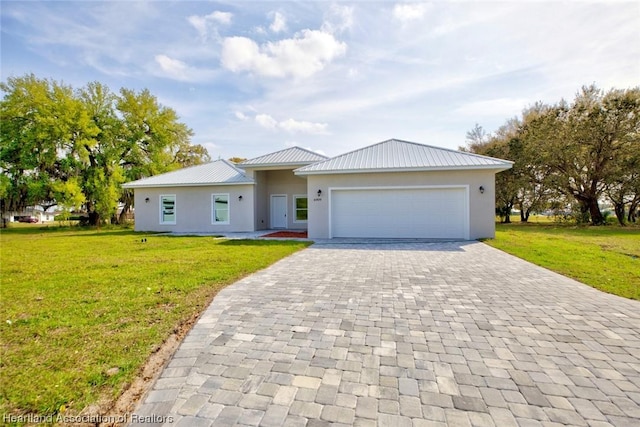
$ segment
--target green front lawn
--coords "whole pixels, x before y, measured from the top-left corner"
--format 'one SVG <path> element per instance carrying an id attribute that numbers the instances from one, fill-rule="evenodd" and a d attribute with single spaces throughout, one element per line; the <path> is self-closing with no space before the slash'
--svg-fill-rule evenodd
<path id="1" fill-rule="evenodd" d="M 50 415 L 66 409 L 75 414 L 91 403 L 116 398 L 137 374 L 146 360 L 176 328 L 202 311 L 214 295 L 225 286 L 307 246 L 306 242 L 221 240 L 210 237 L 180 237 L 158 234 L 143 234 L 125 230 L 88 230 L 33 227 L 20 227 L 0 231 L 1 292 L 0 317 L 0 412 L 17 414 L 30 413 Z"/>
<path id="2" fill-rule="evenodd" d="M 598 227 L 586 226 L 576 226 L 548 223 L 528 224 L 497 224 L 495 239 L 486 240 L 485 243 L 526 260 L 577 280 L 606 292 L 633 299 L 640 300 L 640 227 L 622 227 L 610 225 Z"/>

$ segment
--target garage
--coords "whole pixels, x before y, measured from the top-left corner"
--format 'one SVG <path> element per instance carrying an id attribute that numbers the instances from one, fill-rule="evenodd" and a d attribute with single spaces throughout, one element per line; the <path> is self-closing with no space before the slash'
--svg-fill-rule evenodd
<path id="1" fill-rule="evenodd" d="M 469 239 L 468 198 L 468 186 L 435 186 L 433 187 L 333 188 L 330 195 L 330 217 L 331 237 L 372 238 L 418 238 Z"/>
<path id="2" fill-rule="evenodd" d="M 512 162 L 465 152 L 393 139 L 359 149 L 296 169 L 294 173 L 307 179 L 308 209 L 308 236 L 313 239 L 350 238 L 412 238 L 466 240 L 495 237 L 495 173 L 512 168 Z"/>

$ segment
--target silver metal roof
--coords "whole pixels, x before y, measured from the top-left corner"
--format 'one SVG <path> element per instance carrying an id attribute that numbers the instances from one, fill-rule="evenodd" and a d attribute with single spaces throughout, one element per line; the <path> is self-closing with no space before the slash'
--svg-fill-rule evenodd
<path id="1" fill-rule="evenodd" d="M 322 155 L 300 147 L 296 146 L 247 160 L 239 164 L 240 167 L 273 166 L 300 165 L 304 165 L 328 159 L 327 157 Z"/>
<path id="2" fill-rule="evenodd" d="M 484 169 L 506 170 L 512 167 L 513 162 L 454 150 L 399 140 L 391 139 L 341 155 L 296 169 L 295 173 L 301 175 L 339 173 L 374 172 L 382 172 L 416 170 Z"/>
<path id="3" fill-rule="evenodd" d="M 127 183 L 122 187 L 129 188 L 162 187 L 187 186 L 226 185 L 254 184 L 254 180 L 246 176 L 243 171 L 224 159 L 220 159 L 213 162 L 181 169 Z"/>

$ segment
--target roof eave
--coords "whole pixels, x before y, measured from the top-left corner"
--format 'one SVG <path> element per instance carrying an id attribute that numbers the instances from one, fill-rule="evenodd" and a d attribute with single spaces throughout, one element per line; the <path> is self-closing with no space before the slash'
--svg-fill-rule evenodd
<path id="1" fill-rule="evenodd" d="M 491 170 L 502 171 L 512 168 L 513 164 L 514 163 L 510 162 L 503 165 L 484 165 L 462 166 L 421 167 L 405 168 L 382 168 L 360 169 L 349 169 L 327 170 L 308 171 L 296 170 L 293 172 L 297 175 L 312 175 L 335 174 L 369 173 L 400 172 L 419 172 L 465 170 Z"/>
<path id="2" fill-rule="evenodd" d="M 255 185 L 255 182 L 216 182 L 212 183 L 176 183 L 154 184 L 144 184 L 138 185 L 124 184 L 123 188 L 127 189 L 150 188 L 156 188 L 179 187 L 195 187 L 218 186 L 243 185 Z"/>
<path id="3" fill-rule="evenodd" d="M 282 162 L 274 163 L 264 163 L 242 164 L 242 163 L 237 165 L 238 167 L 243 169 L 248 168 L 254 169 L 259 168 L 270 168 L 279 167 L 288 168 L 292 167 L 294 168 L 307 166 L 311 164 L 317 163 L 318 161 L 306 161 L 304 162 L 300 162 L 280 163 Z M 320 161 L 324 160 L 319 160 Z"/>

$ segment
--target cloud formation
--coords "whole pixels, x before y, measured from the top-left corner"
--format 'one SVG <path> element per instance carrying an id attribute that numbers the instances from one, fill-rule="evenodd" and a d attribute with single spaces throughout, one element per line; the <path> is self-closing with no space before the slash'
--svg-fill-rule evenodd
<path id="1" fill-rule="evenodd" d="M 134 2 L 55 2 L 36 0 L 2 2 L 2 78 L 30 73 L 81 87 L 89 81 L 99 80 L 113 88 L 145 86 L 176 111 L 195 133 L 193 143 L 216 144 L 214 154 L 231 157 L 243 146 L 243 156 L 256 156 L 292 140 L 298 145 L 314 144 L 334 154 L 392 137 L 454 148 L 464 143 L 465 133 L 477 122 L 490 131 L 535 101 L 556 102 L 563 97 L 569 100 L 582 84 L 596 83 L 602 89 L 638 86 L 640 73 L 640 10 L 634 2 L 556 2 L 552 8 L 541 2 L 415 2 L 411 0 L 388 2 L 350 2 L 316 1 L 294 2 L 224 2 L 224 7 L 205 2 L 138 1 Z"/>
<path id="2" fill-rule="evenodd" d="M 406 3 L 404 4 L 396 4 L 393 9 L 393 17 L 401 22 L 405 23 L 422 19 L 424 17 L 429 6 L 429 4 L 423 3 Z"/>
<path id="3" fill-rule="evenodd" d="M 285 39 L 260 45 L 250 38 L 239 36 L 224 38 L 222 46 L 221 62 L 223 67 L 233 72 L 241 72 L 246 71 L 260 76 L 281 78 L 286 77 L 302 78 L 310 76 L 320 71 L 336 58 L 345 54 L 347 49 L 346 43 L 339 41 L 331 34 L 322 31 L 305 29 L 296 34 L 293 38 Z"/>
<path id="4" fill-rule="evenodd" d="M 259 114 L 255 116 L 256 123 L 267 130 L 282 130 L 294 135 L 298 133 L 305 134 L 327 134 L 328 123 L 317 123 L 306 121 L 300 121 L 290 118 L 279 122 L 271 116 L 267 114 Z"/>
<path id="5" fill-rule="evenodd" d="M 188 66 L 183 62 L 179 60 L 171 58 L 163 54 L 155 55 L 155 61 L 166 74 L 170 77 L 175 78 L 179 80 L 183 80 L 187 78 L 187 74 Z"/>
<path id="6" fill-rule="evenodd" d="M 187 20 L 197 31 L 203 40 L 207 40 L 212 35 L 217 35 L 217 25 L 230 25 L 234 14 L 227 12 L 215 11 L 210 14 L 204 16 L 194 15 L 189 16 Z"/>
<path id="7" fill-rule="evenodd" d="M 273 21 L 269 27 L 271 31 L 275 33 L 279 33 L 287 30 L 287 25 L 285 16 L 279 12 L 275 12 L 274 14 L 273 12 Z"/>
<path id="8" fill-rule="evenodd" d="M 487 99 L 478 101 L 468 102 L 455 109 L 455 112 L 462 115 L 470 117 L 483 117 L 495 115 L 501 115 L 506 118 L 518 115 L 529 103 L 526 98 L 513 98 L 501 97 L 503 98 Z"/>
<path id="9" fill-rule="evenodd" d="M 333 33 L 340 33 L 348 30 L 352 28 L 354 21 L 353 15 L 354 13 L 354 6 L 347 6 L 332 4 L 325 14 L 325 20 L 322 25 L 321 29 L 326 32 Z"/>
<path id="10" fill-rule="evenodd" d="M 213 69 L 195 67 L 179 59 L 174 58 L 166 54 L 156 54 L 153 63 L 147 64 L 147 68 L 153 75 L 164 78 L 174 80 L 185 82 L 205 82 L 215 78 L 217 71 Z"/>

